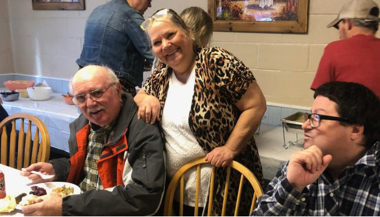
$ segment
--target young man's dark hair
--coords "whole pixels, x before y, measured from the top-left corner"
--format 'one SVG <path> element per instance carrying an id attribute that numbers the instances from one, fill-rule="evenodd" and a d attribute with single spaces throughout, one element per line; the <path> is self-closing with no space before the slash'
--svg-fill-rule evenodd
<path id="1" fill-rule="evenodd" d="M 322 85 L 315 91 L 314 98 L 320 95 L 326 97 L 335 102 L 338 106 L 336 109 L 340 116 L 341 117 L 351 120 L 348 124 L 358 124 L 364 126 L 364 133 L 366 140 L 365 146 L 370 147 L 378 140 L 380 140 L 380 100 L 375 93 L 363 85 L 358 83 L 350 82 L 343 82 L 335 81 L 333 82 L 328 82 Z M 348 123 L 342 122 L 340 124 L 346 124 Z"/>

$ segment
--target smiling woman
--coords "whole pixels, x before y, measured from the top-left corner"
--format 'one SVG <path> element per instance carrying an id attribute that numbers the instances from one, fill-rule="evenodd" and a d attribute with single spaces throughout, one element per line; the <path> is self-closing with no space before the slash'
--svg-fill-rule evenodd
<path id="1" fill-rule="evenodd" d="M 262 183 L 262 169 L 256 145 L 253 136 L 266 109 L 265 99 L 251 71 L 239 60 L 233 55 L 224 49 L 211 47 L 202 47 L 199 40 L 195 40 L 189 28 L 177 13 L 170 9 L 163 9 L 158 11 L 150 18 L 145 21 L 141 26 L 148 34 L 152 45 L 152 50 L 160 60 L 153 72 L 135 98 L 135 100 L 139 107 L 139 117 L 152 124 L 159 119 L 165 135 L 167 155 L 167 174 L 171 179 L 175 172 L 183 165 L 190 161 L 204 156 L 209 163 L 218 167 L 224 167 L 234 160 L 238 161 L 254 172 L 254 173 Z M 184 203 L 189 207 L 195 207 L 195 180 L 194 171 L 187 182 Z M 246 185 L 242 191 L 248 192 L 241 204 L 239 215 L 248 215 L 254 190 Z M 224 195 L 219 190 L 215 196 L 214 210 L 216 215 L 221 214 L 221 206 Z M 222 169 L 217 172 L 215 180 L 216 189 L 223 189 L 225 184 L 224 170 Z M 209 165 L 201 169 L 206 178 L 201 181 L 202 190 L 208 186 L 208 176 L 210 169 Z M 236 201 L 237 189 L 233 189 L 227 199 L 228 207 L 233 207 Z M 238 186 L 240 175 L 232 173 L 231 180 L 233 186 Z M 204 207 L 207 200 L 207 193 L 201 195 L 199 207 Z M 184 215 L 194 215 L 189 212 Z"/>

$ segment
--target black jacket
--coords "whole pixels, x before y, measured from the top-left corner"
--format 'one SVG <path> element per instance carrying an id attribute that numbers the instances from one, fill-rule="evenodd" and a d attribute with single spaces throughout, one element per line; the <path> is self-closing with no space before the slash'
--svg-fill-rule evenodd
<path id="1" fill-rule="evenodd" d="M 165 179 L 166 175 L 164 146 L 158 126 L 145 123 L 142 119 L 137 120 L 137 106 L 130 95 L 126 94 L 127 98 L 123 106 L 115 127 L 114 137 L 111 142 L 127 137 L 128 148 L 124 155 L 126 159 L 124 166 L 123 176 L 124 188 L 120 185 L 113 188 L 112 191 L 104 190 L 93 190 L 85 192 L 79 195 L 73 195 L 63 198 L 62 211 L 62 215 L 152 215 L 157 212 L 163 199 L 165 187 Z M 70 137 L 69 142 L 70 156 L 73 156 L 77 150 L 76 133 L 90 122 L 82 115 L 70 124 Z M 51 161 L 55 169 L 57 180 L 66 181 L 70 170 L 70 159 L 55 159 Z M 82 176 L 80 180 L 84 180 Z"/>

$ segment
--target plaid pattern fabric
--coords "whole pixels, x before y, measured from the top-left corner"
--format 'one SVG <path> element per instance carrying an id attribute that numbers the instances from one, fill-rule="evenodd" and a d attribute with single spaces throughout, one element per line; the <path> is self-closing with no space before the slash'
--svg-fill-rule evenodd
<path id="1" fill-rule="evenodd" d="M 88 136 L 87 156 L 86 157 L 83 170 L 85 178 L 83 180 L 79 185 L 82 191 L 95 190 L 102 190 L 103 188 L 102 184 L 99 177 L 97 167 L 97 163 L 101 155 L 104 145 L 107 144 L 109 138 L 112 138 L 113 132 L 114 134 L 113 128 L 115 121 L 104 128 L 100 128 L 90 123 L 90 132 Z"/>
<path id="2" fill-rule="evenodd" d="M 258 201 L 258 206 L 252 214 L 260 216 L 265 215 L 298 215 L 296 216 L 309 215 L 313 216 L 330 215 L 365 216 L 379 216 L 380 214 L 380 158 L 380 142 L 376 142 L 372 148 L 353 166 L 348 167 L 343 170 L 335 182 L 327 172 L 323 173 L 315 182 L 307 186 L 302 193 L 295 190 L 286 178 L 287 168 L 287 163 L 281 168 L 274 179 L 268 185 L 266 194 L 262 195 Z"/>

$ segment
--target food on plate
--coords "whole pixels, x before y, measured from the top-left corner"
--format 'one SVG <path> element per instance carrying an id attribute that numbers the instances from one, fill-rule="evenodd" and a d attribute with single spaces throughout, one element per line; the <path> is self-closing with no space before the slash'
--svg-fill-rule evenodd
<path id="1" fill-rule="evenodd" d="M 19 205 L 24 206 L 31 205 L 35 203 L 36 203 L 36 199 L 39 197 L 33 194 L 29 194 L 25 196 L 24 196 L 20 202 Z"/>
<path id="2" fill-rule="evenodd" d="M 62 185 L 64 186 L 58 187 L 53 189 L 52 192 L 58 193 L 61 197 L 65 197 L 69 195 L 72 195 L 74 192 L 74 188 L 72 187 L 66 187 L 66 185 Z"/>
<path id="3" fill-rule="evenodd" d="M 16 202 L 15 198 L 9 195 L 8 194 L 5 198 L 1 199 L 0 200 L 0 212 L 10 212 L 14 210 L 16 206 Z"/>
<path id="4" fill-rule="evenodd" d="M 31 188 L 32 192 L 31 190 L 28 195 L 24 196 L 20 202 L 19 205 L 24 206 L 30 205 L 36 203 L 36 199 L 40 196 L 46 195 L 47 193 L 45 189 L 41 187 L 36 186 L 32 186 Z"/>
<path id="5" fill-rule="evenodd" d="M 33 186 L 31 187 L 32 191 L 28 194 L 32 194 L 38 196 L 42 196 L 47 194 L 46 190 L 44 188 L 36 186 Z"/>

